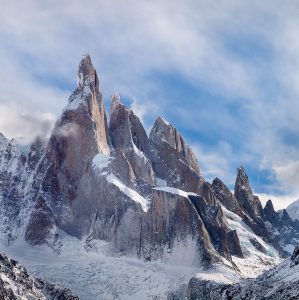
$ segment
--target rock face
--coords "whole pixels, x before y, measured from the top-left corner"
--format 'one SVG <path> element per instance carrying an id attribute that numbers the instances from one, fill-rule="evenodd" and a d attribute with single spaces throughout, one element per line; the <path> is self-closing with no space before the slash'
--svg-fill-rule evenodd
<path id="1" fill-rule="evenodd" d="M 41 245 L 47 243 L 52 248 L 57 242 L 59 235 L 54 233 L 56 228 L 55 223 L 55 219 L 53 214 L 49 207 L 44 203 L 43 199 L 39 199 L 34 208 L 31 214 L 30 219 L 28 225 L 26 229 L 25 236 L 26 241 L 32 245 Z"/>
<path id="2" fill-rule="evenodd" d="M 133 189 L 135 185 L 144 196 L 147 196 L 151 194 L 151 188 L 155 183 L 156 179 L 151 162 L 145 154 L 144 152 L 149 150 L 150 146 L 146 133 L 138 117 L 134 114 L 132 110 L 127 108 L 120 102 L 120 98 L 117 93 L 114 93 L 111 98 L 111 105 L 109 115 L 109 130 L 112 144 L 116 152 L 122 152 L 124 157 L 128 160 L 134 175 L 130 184 Z"/>
<path id="3" fill-rule="evenodd" d="M 286 209 L 281 210 L 283 211 L 277 212 L 275 211 L 271 200 L 266 203 L 264 210 L 264 218 L 266 222 L 267 229 L 278 239 L 280 245 L 284 248 L 290 253 L 289 247 L 285 247 L 288 245 L 292 245 L 294 247 L 299 244 L 299 223 L 297 220 L 293 221 L 290 217 Z"/>
<path id="4" fill-rule="evenodd" d="M 241 217 L 243 217 L 244 214 L 242 209 L 238 201 L 234 195 L 219 178 L 215 178 L 212 183 L 212 189 L 218 200 L 229 210 L 233 212 Z"/>
<path id="5" fill-rule="evenodd" d="M 105 154 L 109 155 L 110 151 L 109 143 L 110 144 L 108 127 L 106 114 L 103 101 L 103 96 L 99 88 L 99 83 L 97 74 L 92 64 L 91 59 L 89 55 L 82 57 L 78 70 L 77 77 L 78 89 L 75 90 L 70 98 L 69 102 L 72 106 L 72 101 L 78 101 L 80 98 L 84 100 L 87 106 L 89 116 L 96 125 L 94 129 L 96 135 L 96 139 L 98 150 L 100 154 Z M 76 102 L 73 104 L 76 105 Z"/>
<path id="6" fill-rule="evenodd" d="M 247 214 L 253 221 L 244 219 L 244 222 L 249 226 L 260 236 L 267 242 L 271 243 L 280 253 L 282 257 L 289 255 L 285 249 L 287 245 L 293 245 L 294 248 L 299 243 L 299 222 L 294 222 L 289 216 L 286 210 L 283 210 L 280 214 L 276 213 L 271 200 L 268 201 L 264 209 L 263 209 L 260 201 L 257 196 L 253 195 L 250 187 L 248 178 L 243 167 L 239 167 L 235 188 L 235 197 L 239 202 L 245 214 Z"/>
<path id="7" fill-rule="evenodd" d="M 63 288 L 56 284 L 51 283 L 40 278 L 34 277 L 29 274 L 25 268 L 16 261 L 13 260 L 6 257 L 4 253 L 0 252 L 0 299 L 7 300 L 27 299 L 38 300 L 54 299 L 67 300 L 78 300 L 79 298 L 72 294 L 70 290 Z"/>
<path id="8" fill-rule="evenodd" d="M 194 154 L 190 147 L 187 144 L 176 128 L 159 116 L 158 117 L 154 124 L 150 134 L 150 141 L 159 146 L 161 142 L 167 143 L 171 148 L 175 150 L 182 155 L 188 166 L 192 169 L 200 176 L 200 167 Z"/>
<path id="9" fill-rule="evenodd" d="M 7 245 L 11 245 L 16 240 L 18 228 L 20 228 L 24 222 L 21 215 L 22 205 L 22 200 L 25 195 L 26 179 L 27 181 L 26 170 L 26 155 L 20 151 L 20 149 L 7 139 L 0 133 L 0 190 L 1 207 L 4 207 L 0 211 L 0 224 L 1 230 L 4 234 L 3 242 Z"/>
<path id="10" fill-rule="evenodd" d="M 260 217 L 263 218 L 263 209 L 261 203 L 258 198 L 259 197 L 254 196 L 250 187 L 248 178 L 243 167 L 241 166 L 237 171 L 237 178 L 235 184 L 234 194 L 239 203 L 241 204 L 244 210 L 248 215 L 256 217 Z"/>
<path id="11" fill-rule="evenodd" d="M 217 206 L 208 206 L 204 198 L 200 196 L 190 195 L 189 197 L 194 205 L 198 213 L 201 217 L 210 236 L 210 238 L 215 248 L 220 255 L 231 261 L 232 259 L 231 255 L 235 255 L 240 257 L 244 257 L 243 256 L 239 240 L 236 234 L 231 230 L 221 207 Z"/>
<path id="12" fill-rule="evenodd" d="M 147 224 L 148 228 L 145 227 L 144 236 L 144 245 L 142 251 L 146 260 L 160 260 L 175 265 L 199 266 L 203 265 L 207 267 L 213 263 L 221 261 L 221 257 L 215 250 L 211 242 L 209 234 L 202 219 L 192 201 L 186 192 L 183 197 L 174 189 L 161 190 L 158 188 L 153 191 L 153 198 L 151 207 L 149 212 Z"/>
<path id="13" fill-rule="evenodd" d="M 193 152 L 179 133 L 178 130 L 169 123 L 159 116 L 158 117 L 153 126 L 149 136 L 149 140 L 151 145 L 151 149 L 147 154 L 152 162 L 153 168 L 158 178 L 166 181 L 168 186 L 181 189 L 185 191 L 197 193 L 199 195 L 203 196 L 211 206 L 218 205 L 210 186 L 203 178 L 200 174 L 200 168 Z"/>

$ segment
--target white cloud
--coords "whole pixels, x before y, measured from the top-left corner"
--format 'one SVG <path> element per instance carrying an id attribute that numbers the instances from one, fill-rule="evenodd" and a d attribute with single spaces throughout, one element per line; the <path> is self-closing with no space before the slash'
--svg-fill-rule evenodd
<path id="1" fill-rule="evenodd" d="M 146 124 L 143 118 L 144 116 L 153 113 L 157 113 L 158 109 L 157 105 L 154 103 L 149 103 L 146 105 L 141 104 L 140 101 L 138 101 L 136 97 L 133 97 L 133 101 L 131 105 L 131 108 L 136 115 L 138 116 L 146 131 L 149 136 L 150 131 L 152 127 L 152 124 Z"/>
<path id="2" fill-rule="evenodd" d="M 272 201 L 275 211 L 286 208 L 289 205 L 295 201 L 298 200 L 298 197 L 286 196 L 279 196 L 271 194 L 263 193 L 254 193 L 254 195 L 258 196 L 264 208 L 264 205 L 265 207 L 267 201 L 270 200 Z"/>
<path id="3" fill-rule="evenodd" d="M 141 119 L 148 114 L 156 115 L 155 105 L 166 120 L 176 109 L 177 127 L 192 128 L 192 132 L 204 131 L 207 135 L 212 130 L 219 130 L 219 148 L 204 145 L 205 141 L 199 141 L 202 145 L 194 147 L 206 178 L 217 176 L 228 184 L 235 178 L 233 165 L 251 161 L 259 157 L 261 167 L 270 170 L 275 169 L 279 182 L 296 191 L 297 165 L 289 166 L 289 161 L 299 162 L 299 149 L 284 142 L 279 133 L 280 128 L 295 131 L 299 126 L 299 42 L 299 8 L 296 2 L 266 1 L 194 1 L 103 1 L 80 1 L 72 0 L 44 2 L 29 0 L 25 1 L 5 1 L 1 4 L 0 87 L 0 131 L 9 136 L 26 135 L 30 137 L 36 128 L 32 125 L 35 121 L 37 129 L 57 117 L 66 103 L 71 89 L 75 87 L 76 68 L 81 54 L 90 52 L 99 77 L 102 92 L 106 98 L 115 91 L 133 100 L 132 107 Z M 204 111 L 205 102 L 198 104 L 196 98 L 188 105 L 183 97 L 174 109 L 173 99 L 162 96 L 153 99 L 153 91 L 159 95 L 158 88 L 163 88 L 163 84 L 148 81 L 155 72 L 163 74 L 177 74 L 195 87 L 202 87 L 222 100 L 221 108 L 217 103 Z M 228 140 L 230 151 L 221 145 L 221 140 Z M 189 143 L 196 144 L 197 135 Z M 204 126 L 198 119 L 204 119 Z M 288 172 L 293 172 L 291 177 Z"/>
<path id="4" fill-rule="evenodd" d="M 53 132 L 54 135 L 66 137 L 71 137 L 75 139 L 79 137 L 80 130 L 80 126 L 76 123 L 72 122 L 73 123 L 68 123 L 63 125 L 63 126 L 56 128 L 55 129 Z"/>
<path id="5" fill-rule="evenodd" d="M 299 180 L 299 161 L 290 161 L 287 165 L 281 166 L 273 166 L 273 170 L 275 171 L 277 179 L 285 185 L 285 186 L 297 191 L 299 195 L 299 188 L 298 184 Z"/>
<path id="6" fill-rule="evenodd" d="M 222 141 L 218 145 L 217 149 L 204 147 L 199 144 L 192 144 L 190 145 L 196 157 L 201 168 L 201 174 L 207 181 L 211 182 L 217 177 L 223 181 L 227 185 L 234 184 L 236 177 L 235 171 L 232 167 L 230 159 L 232 154 L 230 145 L 226 142 Z"/>
<path id="7" fill-rule="evenodd" d="M 55 118 L 52 114 L 39 111 L 38 110 L 32 111 L 25 110 L 21 107 L 14 105 L 6 105 L 0 104 L 0 124 L 1 132 L 9 139 L 17 137 L 22 137 L 21 143 L 25 145 L 31 142 L 38 134 L 43 138 L 49 138 L 51 132 L 54 126 Z"/>

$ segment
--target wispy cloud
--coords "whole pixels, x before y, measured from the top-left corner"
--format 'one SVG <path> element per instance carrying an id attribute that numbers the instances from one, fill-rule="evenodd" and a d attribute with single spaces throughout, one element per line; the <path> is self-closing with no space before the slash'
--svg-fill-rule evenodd
<path id="1" fill-rule="evenodd" d="M 235 182 L 236 176 L 235 171 L 232 167 L 232 163 L 231 161 L 232 155 L 232 151 L 231 146 L 226 142 L 220 141 L 216 148 L 212 148 L 204 147 L 199 144 L 191 144 L 191 147 L 194 152 L 201 167 L 201 172 L 205 179 L 211 182 L 217 177 L 221 179 L 226 185 L 231 185 Z"/>
<path id="2" fill-rule="evenodd" d="M 24 145 L 26 145 L 33 141 L 34 138 L 38 135 L 45 139 L 49 138 L 54 125 L 56 119 L 53 114 L 43 112 L 36 110 L 34 111 L 24 110 L 24 108 L 16 105 L 6 105 L 0 104 L 0 125 L 1 131 L 7 138 L 11 139 L 17 137 L 23 137 L 20 141 Z"/>
<path id="3" fill-rule="evenodd" d="M 89 52 L 99 76 L 100 83 L 107 109 L 111 93 L 117 91 L 145 122 L 147 130 L 159 113 L 179 129 L 193 147 L 207 179 L 216 176 L 228 183 L 232 182 L 236 165 L 244 164 L 251 168 L 264 169 L 274 174 L 286 193 L 299 193 L 296 183 L 299 172 L 295 166 L 299 158 L 299 144 L 293 142 L 299 134 L 299 101 L 299 6 L 296 2 L 266 1 L 192 1 L 118 1 L 72 0 L 44 2 L 29 0 L 25 1 L 5 1 L 1 4 L 0 89 L 0 131 L 9 136 L 24 135 L 33 136 L 34 124 L 39 132 L 56 118 L 67 102 L 67 98 L 76 85 L 75 78 L 76 70 L 81 54 Z"/>

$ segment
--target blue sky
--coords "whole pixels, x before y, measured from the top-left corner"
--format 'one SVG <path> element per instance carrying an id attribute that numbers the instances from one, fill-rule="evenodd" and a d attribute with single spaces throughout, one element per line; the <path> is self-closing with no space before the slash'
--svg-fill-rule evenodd
<path id="1" fill-rule="evenodd" d="M 124 104 L 132 108 L 143 121 L 145 128 L 149 131 L 158 114 L 178 128 L 194 151 L 202 168 L 202 174 L 210 182 L 217 176 L 233 190 L 237 167 L 243 165 L 249 177 L 252 188 L 260 196 L 263 203 L 269 198 L 273 199 L 277 209 L 285 207 L 291 202 L 299 198 L 299 21 L 299 4 L 294 1 L 168 1 L 76 1 L 1 1 L 0 52 L 0 131 L 8 137 L 23 136 L 28 143 L 37 133 L 47 136 L 76 85 L 76 70 L 82 54 L 89 53 L 97 70 L 107 112 L 110 105 L 110 94 L 118 92 Z"/>

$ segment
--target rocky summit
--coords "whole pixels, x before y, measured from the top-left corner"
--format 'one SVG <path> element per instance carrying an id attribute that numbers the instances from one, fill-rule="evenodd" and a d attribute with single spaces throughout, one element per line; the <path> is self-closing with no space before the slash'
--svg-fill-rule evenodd
<path id="1" fill-rule="evenodd" d="M 238 168 L 233 194 L 220 179 L 215 178 L 211 184 L 202 177 L 200 166 L 191 148 L 176 128 L 158 115 L 148 136 L 138 116 L 123 104 L 117 93 L 112 94 L 108 120 L 97 74 L 89 55 L 82 57 L 78 68 L 77 79 L 78 86 L 74 91 L 56 123 L 49 140 L 38 137 L 32 142 L 29 152 L 25 153 L 19 145 L 0 134 L 0 243 L 10 250 L 23 240 L 33 247 L 53 252 L 59 257 L 66 245 L 64 237 L 68 236 L 82 245 L 85 252 L 103 254 L 107 257 L 122 257 L 136 259 L 143 263 L 161 263 L 165 265 L 195 268 L 204 272 L 232 273 L 239 280 L 260 275 L 264 271 L 279 264 L 283 258 L 289 257 L 299 241 L 299 221 L 289 215 L 287 210 L 276 212 L 271 201 L 263 208 L 259 199 L 251 190 L 249 180 L 243 167 Z M 198 285 L 205 286 L 211 295 L 220 288 L 210 277 L 204 280 L 193 277 L 188 286 L 188 297 L 195 299 L 193 295 L 202 295 L 203 291 L 198 289 Z M 230 295 L 242 286 L 221 286 Z"/>
<path id="2" fill-rule="evenodd" d="M 49 299 L 62 300 L 79 300 L 79 298 L 71 293 L 69 289 L 63 288 L 56 284 L 53 284 L 40 278 L 30 275 L 25 268 L 16 261 L 8 258 L 4 253 L 0 252 L 0 299 L 7 300 L 29 299 L 36 300 L 45 300 Z"/>

